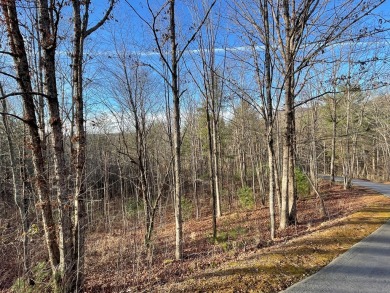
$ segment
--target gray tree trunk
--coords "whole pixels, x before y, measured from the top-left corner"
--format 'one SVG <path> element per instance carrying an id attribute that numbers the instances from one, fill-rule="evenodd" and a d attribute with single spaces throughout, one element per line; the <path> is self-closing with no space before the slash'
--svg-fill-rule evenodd
<path id="1" fill-rule="evenodd" d="M 72 291 L 73 266 L 74 262 L 73 255 L 72 230 L 71 211 L 71 205 L 69 196 L 70 192 L 68 188 L 67 179 L 68 172 L 65 161 L 64 144 L 62 125 L 60 114 L 56 80 L 56 65 L 55 54 L 57 45 L 56 42 L 56 32 L 52 30 L 55 27 L 54 20 L 49 18 L 49 10 L 47 0 L 38 0 L 38 11 L 40 38 L 40 45 L 42 49 L 42 53 L 44 80 L 44 92 L 47 98 L 50 117 L 50 123 L 54 155 L 54 165 L 55 183 L 57 186 L 57 196 L 59 216 L 58 233 L 59 237 L 60 261 L 61 291 L 66 292 Z"/>
<path id="2" fill-rule="evenodd" d="M 2 10 L 6 27 L 11 50 L 13 57 L 19 87 L 22 92 L 22 97 L 24 113 L 24 120 L 28 128 L 32 153 L 32 159 L 36 178 L 35 183 L 36 190 L 38 197 L 41 210 L 45 238 L 51 267 L 54 277 L 57 273 L 57 267 L 60 262 L 60 251 L 57 243 L 56 226 L 53 218 L 48 181 L 46 177 L 45 167 L 40 136 L 35 113 L 36 112 L 32 91 L 31 78 L 29 72 L 29 66 L 23 38 L 20 31 L 17 11 L 15 1 L 1 2 Z"/>
<path id="3" fill-rule="evenodd" d="M 331 150 L 330 173 L 331 178 L 331 182 L 334 183 L 335 181 L 335 166 L 336 146 L 337 124 L 338 119 L 337 116 L 337 103 L 335 93 L 332 99 L 332 111 L 331 115 L 332 119 L 332 131 Z"/>
<path id="4" fill-rule="evenodd" d="M 176 30 L 175 7 L 175 0 L 169 0 L 170 33 L 171 51 L 171 86 L 173 97 L 173 137 L 174 159 L 174 181 L 175 189 L 174 196 L 175 218 L 176 234 L 175 241 L 176 245 L 175 252 L 175 256 L 176 260 L 181 260 L 183 256 L 183 230 L 182 226 L 181 187 L 180 179 L 181 175 L 181 147 L 180 114 L 180 99 L 178 73 L 178 56 L 177 47 Z"/>
<path id="5" fill-rule="evenodd" d="M 75 259 L 74 276 L 75 281 L 73 290 L 77 292 L 81 292 L 84 284 L 84 266 L 85 244 L 85 237 L 88 220 L 86 210 L 86 195 L 85 176 L 86 144 L 86 135 L 84 122 L 85 120 L 84 114 L 83 81 L 83 64 L 84 42 L 86 38 L 102 26 L 106 22 L 110 15 L 114 5 L 115 0 L 110 0 L 108 8 L 102 18 L 93 26 L 89 28 L 89 19 L 90 5 L 91 1 L 72 0 L 73 16 L 73 41 L 72 64 L 72 86 L 74 109 L 74 123 L 75 131 L 72 137 L 72 145 L 73 149 L 72 160 L 73 170 L 75 171 L 74 196 L 74 227 L 73 231 L 74 259 Z M 83 14 L 80 12 L 83 5 Z"/>

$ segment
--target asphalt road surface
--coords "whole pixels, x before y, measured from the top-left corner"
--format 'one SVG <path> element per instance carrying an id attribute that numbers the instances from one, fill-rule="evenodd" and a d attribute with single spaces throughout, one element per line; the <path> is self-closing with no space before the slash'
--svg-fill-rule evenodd
<path id="1" fill-rule="evenodd" d="M 315 274 L 283 291 L 289 293 L 313 293 L 317 292 L 342 293 L 390 293 L 390 220 L 376 231 L 355 245 L 349 250 L 334 260 L 328 265 Z M 390 197 L 390 185 L 375 183 L 367 181 L 355 179 L 351 182 L 355 185 L 363 186 L 384 194 Z"/>

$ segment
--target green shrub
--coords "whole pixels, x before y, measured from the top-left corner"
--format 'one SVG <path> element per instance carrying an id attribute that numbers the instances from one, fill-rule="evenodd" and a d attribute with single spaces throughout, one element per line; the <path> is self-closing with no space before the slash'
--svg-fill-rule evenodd
<path id="1" fill-rule="evenodd" d="M 238 190 L 239 202 L 239 203 L 242 208 L 249 209 L 253 207 L 254 205 L 254 200 L 252 190 L 250 187 L 246 186 L 244 186 Z"/>
<path id="2" fill-rule="evenodd" d="M 11 288 L 12 292 L 19 293 L 25 292 L 26 293 L 32 293 L 33 291 L 33 286 L 31 286 L 27 283 L 29 282 L 24 279 L 26 278 L 20 277 L 14 282 Z"/>
<path id="3" fill-rule="evenodd" d="M 130 198 L 127 203 L 127 204 L 126 208 L 128 215 L 133 216 L 137 215 L 139 211 L 142 211 L 144 207 L 143 206 L 143 202 L 144 201 L 140 200 L 138 202 L 136 198 Z"/>
<path id="4" fill-rule="evenodd" d="M 297 194 L 299 198 L 304 198 L 309 196 L 310 194 L 311 186 L 310 188 L 310 183 L 304 172 L 299 168 L 296 168 L 295 171 L 295 179 L 297 191 Z"/>
<path id="5" fill-rule="evenodd" d="M 220 243 L 227 242 L 229 239 L 229 233 L 225 231 L 220 231 L 222 232 L 219 232 L 216 238 L 216 243 Z"/>
<path id="6" fill-rule="evenodd" d="M 193 211 L 193 206 L 192 202 L 183 196 L 181 199 L 182 216 L 184 220 L 187 220 L 191 218 Z"/>
<path id="7" fill-rule="evenodd" d="M 215 243 L 219 245 L 225 252 L 233 249 L 237 247 L 237 241 L 239 237 L 247 233 L 248 229 L 244 227 L 240 226 L 239 226 L 227 231 L 220 231 L 217 236 Z"/>
<path id="8" fill-rule="evenodd" d="M 47 263 L 43 262 L 39 262 L 32 270 L 32 277 L 33 285 L 29 281 L 22 277 L 16 280 L 11 288 L 12 292 L 18 293 L 22 293 L 53 292 L 53 284 L 50 280 L 50 270 L 48 267 Z"/>

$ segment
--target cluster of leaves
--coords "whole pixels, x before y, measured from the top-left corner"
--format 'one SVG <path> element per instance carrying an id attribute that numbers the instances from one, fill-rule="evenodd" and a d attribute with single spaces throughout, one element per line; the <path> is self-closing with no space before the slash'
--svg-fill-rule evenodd
<path id="1" fill-rule="evenodd" d="M 300 168 L 296 168 L 295 171 L 295 177 L 297 192 L 298 197 L 301 198 L 305 198 L 309 196 L 311 190 L 310 183 L 305 174 Z"/>
<path id="2" fill-rule="evenodd" d="M 51 274 L 46 262 L 38 262 L 36 266 L 32 270 L 32 276 L 27 281 L 25 277 L 21 277 L 16 280 L 11 288 L 12 292 L 19 293 L 32 293 L 39 292 L 46 293 L 53 292 L 53 282 L 50 282 L 50 278 Z"/>
<path id="3" fill-rule="evenodd" d="M 240 206 L 245 209 L 249 209 L 253 208 L 254 204 L 254 199 L 251 187 L 245 186 L 238 190 L 239 202 Z"/>

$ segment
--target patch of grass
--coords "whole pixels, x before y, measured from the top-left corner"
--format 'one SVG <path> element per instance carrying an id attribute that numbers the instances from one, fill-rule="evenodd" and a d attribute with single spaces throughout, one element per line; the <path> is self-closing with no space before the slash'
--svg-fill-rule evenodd
<path id="1" fill-rule="evenodd" d="M 217 243 L 225 242 L 228 241 L 237 240 L 238 237 L 245 234 L 247 232 L 247 228 L 240 226 L 238 226 L 228 231 L 223 231 L 219 232 L 217 237 L 216 239 Z"/>
<path id="2" fill-rule="evenodd" d="M 220 231 L 217 236 L 215 243 L 220 246 L 223 250 L 224 251 L 228 251 L 236 248 L 242 246 L 237 241 L 240 236 L 246 234 L 248 230 L 247 228 L 240 226 L 238 226 L 228 231 Z"/>
<path id="3" fill-rule="evenodd" d="M 52 292 L 54 287 L 50 279 L 50 270 L 48 267 L 47 263 L 43 262 L 39 262 L 32 270 L 32 277 L 31 281 L 27 280 L 23 278 L 18 278 L 14 283 L 11 289 L 12 292 L 19 293 Z"/>

